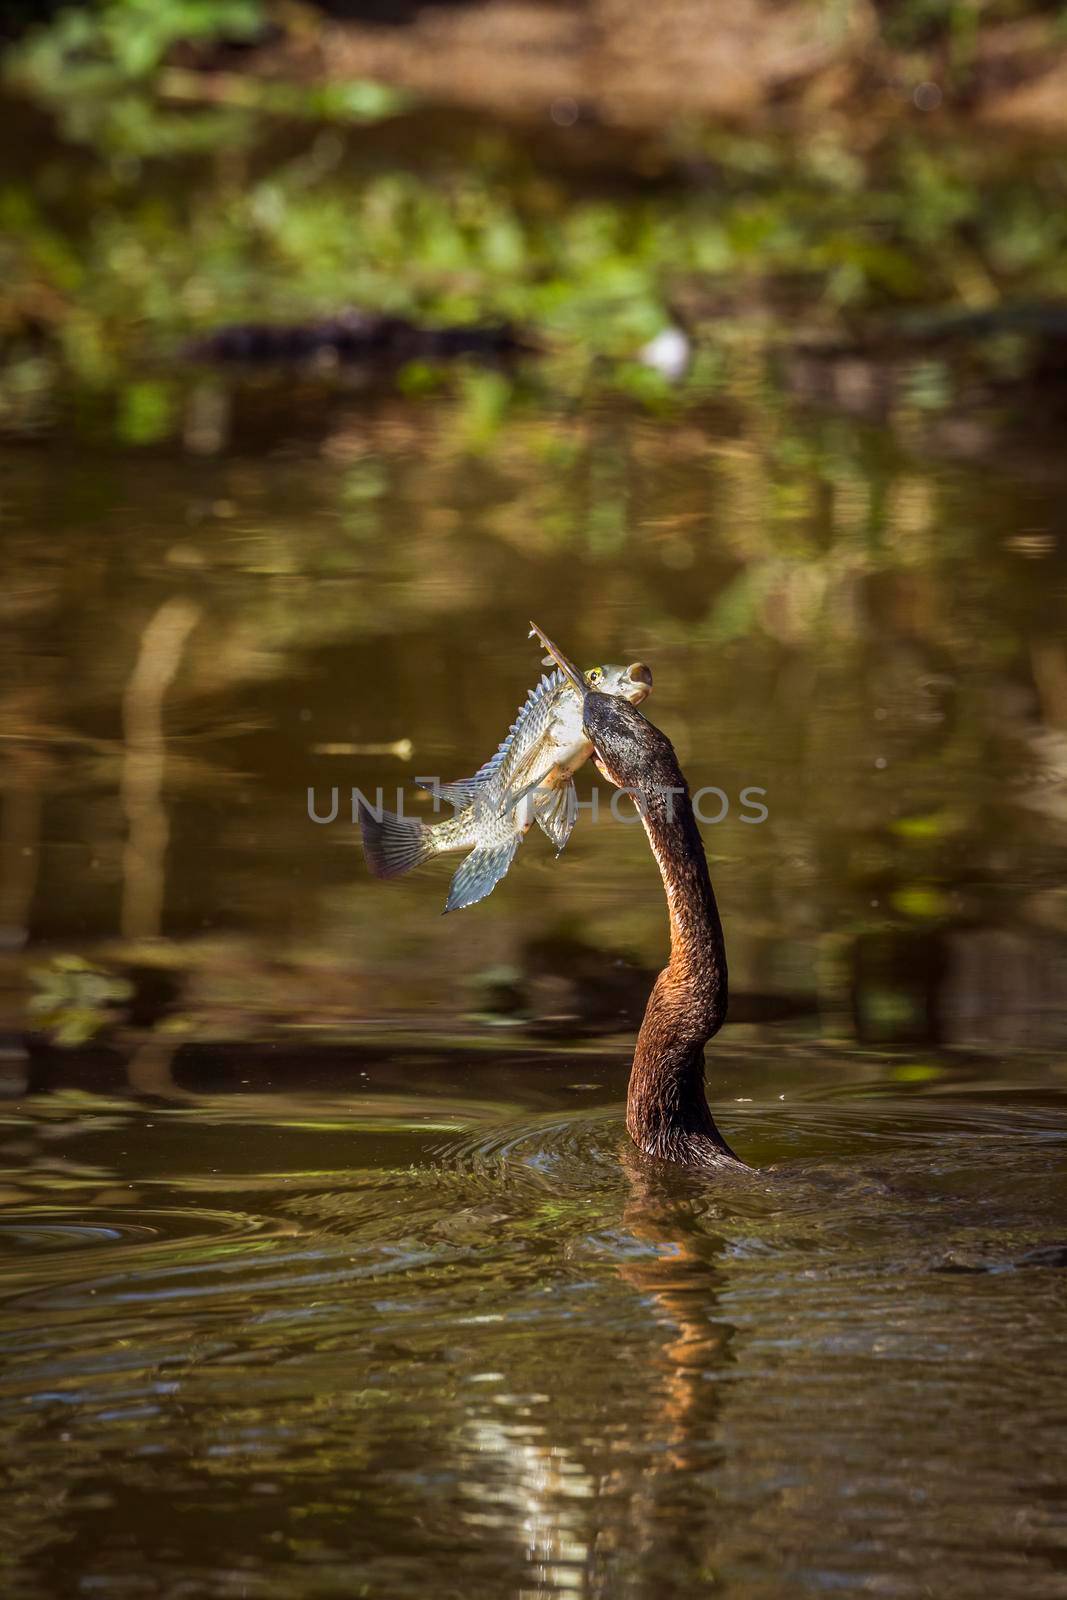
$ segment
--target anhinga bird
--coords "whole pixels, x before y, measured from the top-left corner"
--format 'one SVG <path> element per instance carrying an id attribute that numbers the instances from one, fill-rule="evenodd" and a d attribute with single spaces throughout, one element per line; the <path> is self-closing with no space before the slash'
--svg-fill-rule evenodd
<path id="1" fill-rule="evenodd" d="M 700 833 L 695 822 L 688 787 L 669 739 L 628 702 L 591 691 L 578 671 L 537 628 L 542 643 L 584 696 L 583 726 L 594 747 L 598 767 L 617 788 L 633 792 L 662 879 L 670 916 L 670 960 L 655 982 L 636 1043 L 627 1096 L 627 1128 L 637 1147 L 649 1155 L 685 1165 L 735 1170 L 743 1166 L 718 1130 L 707 1103 L 704 1085 L 704 1045 L 720 1028 L 726 1018 L 728 991 L 726 954 L 721 924 Z"/>

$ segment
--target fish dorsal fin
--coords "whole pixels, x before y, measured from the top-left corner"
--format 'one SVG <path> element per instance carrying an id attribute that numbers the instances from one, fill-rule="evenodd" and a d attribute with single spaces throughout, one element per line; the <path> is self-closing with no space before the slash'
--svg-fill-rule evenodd
<path id="1" fill-rule="evenodd" d="M 458 808 L 462 808 L 471 802 L 482 786 L 477 777 L 448 783 L 441 783 L 436 780 L 417 780 L 418 786 Z"/>
<path id="2" fill-rule="evenodd" d="M 561 687 L 566 681 L 562 672 L 557 670 L 543 676 L 527 695 L 507 733 L 496 751 L 478 770 L 472 777 L 441 786 L 442 797 L 451 798 L 450 789 L 458 799 L 461 793 L 464 797 L 459 803 L 467 803 L 479 788 L 499 778 L 504 770 L 517 738 L 531 717 L 535 716 L 548 697 Z"/>

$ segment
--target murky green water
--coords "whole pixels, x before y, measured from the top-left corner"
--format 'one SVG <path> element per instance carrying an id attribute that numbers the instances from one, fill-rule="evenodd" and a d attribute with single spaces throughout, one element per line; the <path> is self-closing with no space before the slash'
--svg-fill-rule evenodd
<path id="1" fill-rule="evenodd" d="M 4 1593 L 245 1596 L 453 1595 L 856 1594 L 1061 1595 L 1067 1588 L 1062 1392 L 1067 1250 L 1063 1082 L 1031 1074 L 1012 1091 L 961 1072 L 935 1092 L 906 1092 L 817 1058 L 753 1057 L 723 1047 L 716 1098 L 730 1140 L 763 1168 L 752 1180 L 720 1187 L 644 1172 L 628 1157 L 619 1108 L 625 1075 L 617 1057 L 529 1065 L 527 1102 L 492 1103 L 493 1071 L 428 1061 L 436 1091 L 399 1090 L 390 1063 L 325 1074 L 310 1057 L 276 1083 L 268 1056 L 246 1063 L 245 1086 L 164 1104 L 68 1089 L 7 1107 L 3 1120 L 0 1437 L 8 1470 Z"/>
<path id="2" fill-rule="evenodd" d="M 419 422 L 354 403 L 320 441 L 198 462 L 9 451 L 5 600 L 15 652 L 5 691 L 9 1048 L 0 1154 L 0 1451 L 8 1476 L 4 1593 L 17 1596 L 680 1595 L 1067 1594 L 1063 1340 L 1065 1296 L 1062 552 L 1048 536 L 1059 473 L 1037 484 L 989 465 L 908 460 L 887 436 L 817 418 L 771 434 L 600 417 L 567 471 L 545 466 L 545 422 L 519 424 L 489 459 L 460 448 L 447 404 Z M 664 946 L 662 896 L 639 829 L 584 822 L 558 863 L 531 837 L 507 882 L 477 910 L 441 920 L 445 876 L 368 882 L 348 822 L 310 823 L 305 790 L 453 775 L 488 753 L 536 666 L 523 627 L 531 612 L 577 655 L 649 659 L 658 679 L 649 710 L 674 737 L 693 783 L 720 787 L 731 814 L 705 829 L 728 929 L 735 1017 L 712 1056 L 715 1112 L 760 1175 L 725 1187 L 644 1171 L 629 1155 L 620 1116 L 632 1033 Z M 143 737 L 144 689 L 166 674 L 159 749 Z M 745 825 L 736 800 L 746 784 L 766 788 L 767 821 Z M 411 739 L 411 756 L 322 752 Z M 17 1012 L 35 994 L 27 1053 Z"/>
<path id="3" fill-rule="evenodd" d="M 838 371 L 846 411 L 800 409 L 787 361 L 745 333 L 676 401 L 658 391 L 651 411 L 598 387 L 469 370 L 431 394 L 317 378 L 97 371 L 92 317 L 69 332 L 80 387 L 53 411 L 58 367 L 2 449 L 0 930 L 0 1466 L 8 1478 L 0 1554 L 4 1596 L 259 1597 L 634 1595 L 1067 1596 L 1065 1089 L 1067 1085 L 1067 571 L 1055 405 L 952 405 L 922 358 L 883 392 L 869 367 Z M 537 672 L 529 615 L 581 661 L 646 659 L 657 677 L 648 712 L 671 735 L 694 788 L 710 788 L 704 831 L 730 946 L 731 1021 L 711 1053 L 711 1102 L 757 1176 L 720 1186 L 646 1170 L 629 1154 L 620 1117 L 632 1038 L 666 942 L 661 892 L 640 828 L 584 818 L 561 861 L 532 835 L 504 884 L 477 909 L 441 919 L 448 867 L 385 886 L 366 878 L 346 796 L 469 772 L 492 751 Z M 98 277 L 116 300 L 99 326 L 124 328 L 123 273 L 153 297 L 154 273 L 106 208 L 92 211 Z M 244 294 L 223 247 L 203 269 Z M 120 161 L 92 193 L 137 188 Z M 59 163 L 51 180 L 69 201 L 75 167 Z M 293 157 L 296 191 L 320 180 Z"/>
<path id="4" fill-rule="evenodd" d="M 581 426 L 551 411 L 505 423 L 490 448 L 471 453 L 462 404 L 335 399 L 309 440 L 275 397 L 252 442 L 212 456 L 104 454 L 46 443 L 7 449 L 3 600 L 11 655 L 0 704 L 6 771 L 4 925 L 13 948 L 26 936 L 58 953 L 120 938 L 124 962 L 157 972 L 137 1015 L 243 1037 L 264 1018 L 325 1030 L 371 1016 L 460 1026 L 473 1017 L 567 1033 L 635 1021 L 662 955 L 662 901 L 641 830 L 610 819 L 580 827 L 561 861 L 531 836 L 503 888 L 471 916 L 440 919 L 449 865 L 384 888 L 368 883 L 349 815 L 352 786 L 419 804 L 414 777 L 469 772 L 493 749 L 539 668 L 525 625 L 531 614 L 579 659 L 647 659 L 657 676 L 649 711 L 672 736 L 693 788 L 708 788 L 705 835 L 729 927 L 735 1022 L 804 1015 L 821 1031 L 878 1043 L 1057 1046 L 1064 1038 L 1067 661 L 1061 465 L 1045 456 L 963 462 L 869 425 L 798 412 L 765 390 L 669 420 L 594 407 Z M 322 816 L 338 790 L 338 820 L 322 827 L 308 819 L 308 788 Z M 180 952 L 144 945 L 161 933 L 182 940 Z"/>

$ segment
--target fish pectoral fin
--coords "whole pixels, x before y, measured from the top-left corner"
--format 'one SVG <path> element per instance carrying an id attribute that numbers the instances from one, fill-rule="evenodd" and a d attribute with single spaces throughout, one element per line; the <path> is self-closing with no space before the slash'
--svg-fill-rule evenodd
<path id="1" fill-rule="evenodd" d="M 505 814 L 515 808 L 530 794 L 539 788 L 552 773 L 555 767 L 549 767 L 534 780 L 526 784 L 516 793 L 507 797 L 502 809 Z"/>
<path id="2" fill-rule="evenodd" d="M 546 791 L 536 797 L 533 803 L 534 816 L 542 830 L 552 843 L 558 855 L 563 851 L 568 841 L 576 819 L 577 809 L 576 795 L 573 782 L 569 781 L 559 788 Z"/>
<path id="3" fill-rule="evenodd" d="M 452 878 L 444 912 L 466 908 L 485 898 L 508 872 L 522 837 L 514 836 L 499 845 L 475 848 L 463 861 Z"/>

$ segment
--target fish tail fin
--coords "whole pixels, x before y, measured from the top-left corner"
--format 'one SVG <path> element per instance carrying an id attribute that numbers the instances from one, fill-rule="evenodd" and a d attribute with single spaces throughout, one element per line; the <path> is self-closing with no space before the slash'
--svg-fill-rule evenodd
<path id="1" fill-rule="evenodd" d="M 358 808 L 364 855 L 369 869 L 377 878 L 388 879 L 401 875 L 435 855 L 431 828 L 420 819 L 407 818 L 385 810 L 378 812 L 364 803 Z"/>
<path id="2" fill-rule="evenodd" d="M 445 908 L 445 913 L 471 906 L 486 897 L 506 874 L 514 858 L 522 836 L 515 836 L 496 846 L 477 847 L 464 859 L 452 879 Z"/>

